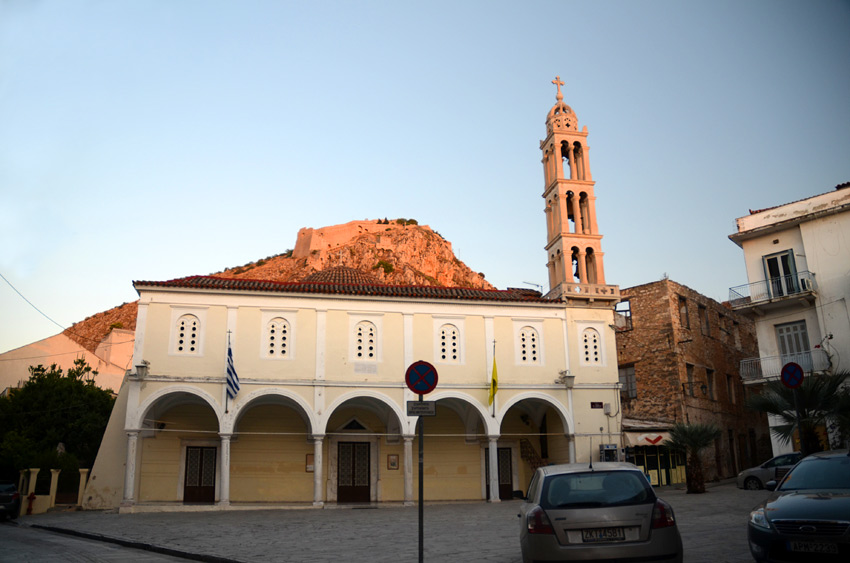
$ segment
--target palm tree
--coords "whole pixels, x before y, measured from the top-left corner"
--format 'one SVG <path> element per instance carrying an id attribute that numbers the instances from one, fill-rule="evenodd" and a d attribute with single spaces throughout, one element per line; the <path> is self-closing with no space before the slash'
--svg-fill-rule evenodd
<path id="1" fill-rule="evenodd" d="M 700 494 L 705 492 L 705 481 L 700 452 L 721 436 L 721 430 L 715 424 L 688 424 L 679 422 L 670 429 L 670 439 L 663 444 L 672 450 L 680 452 L 686 455 L 686 470 L 687 494 L 693 493 Z"/>
<path id="2" fill-rule="evenodd" d="M 824 449 L 817 432 L 818 427 L 833 423 L 841 434 L 846 438 L 850 430 L 846 406 L 850 389 L 842 388 L 845 381 L 850 376 L 850 372 L 842 371 L 834 374 L 812 375 L 805 377 L 802 385 L 795 390 L 787 387 L 779 380 L 771 380 L 766 382 L 761 393 L 751 396 L 746 403 L 748 408 L 778 417 L 783 424 L 771 427 L 773 434 L 784 443 L 790 442 L 795 432 L 799 434 L 802 454 L 805 456 Z"/>

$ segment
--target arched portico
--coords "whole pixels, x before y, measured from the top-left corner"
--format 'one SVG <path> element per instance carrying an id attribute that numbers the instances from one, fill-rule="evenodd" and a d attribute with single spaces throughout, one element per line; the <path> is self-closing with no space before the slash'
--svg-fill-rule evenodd
<path id="1" fill-rule="evenodd" d="M 405 454 L 406 442 L 403 438 L 408 422 L 396 402 L 386 395 L 372 390 L 356 390 L 341 395 L 334 400 L 319 421 L 327 443 L 325 448 L 327 461 L 326 499 L 330 502 L 349 503 L 354 502 L 407 501 L 403 467 L 401 461 Z"/>
<path id="2" fill-rule="evenodd" d="M 125 425 L 128 439 L 123 498 L 122 505 L 131 506 L 138 500 L 142 502 L 191 502 L 212 503 L 219 497 L 222 487 L 222 476 L 219 433 L 221 413 L 215 398 L 202 389 L 185 384 L 160 389 L 142 401 L 137 409 L 128 409 Z"/>
<path id="3" fill-rule="evenodd" d="M 321 464 L 307 464 L 310 456 L 315 456 L 316 418 L 311 408 L 303 398 L 288 389 L 275 387 L 256 390 L 240 399 L 239 403 L 231 406 L 222 433 L 222 447 L 230 441 L 229 478 L 229 498 L 222 496 L 221 503 L 228 501 L 246 503 L 286 502 L 294 503 L 322 502 L 322 497 L 316 498 L 314 478 L 307 466 L 312 465 L 312 471 L 321 475 Z"/>
<path id="4" fill-rule="evenodd" d="M 522 489 L 529 481 L 535 469 L 540 466 L 555 463 L 566 463 L 575 460 L 573 437 L 573 416 L 561 402 L 555 400 L 549 395 L 533 391 L 516 394 L 504 402 L 500 411 L 500 470 L 506 464 L 503 460 L 505 449 L 510 449 L 512 460 L 518 461 L 513 467 L 512 489 Z M 506 478 L 500 471 L 500 482 L 502 490 L 502 498 L 505 498 Z"/>

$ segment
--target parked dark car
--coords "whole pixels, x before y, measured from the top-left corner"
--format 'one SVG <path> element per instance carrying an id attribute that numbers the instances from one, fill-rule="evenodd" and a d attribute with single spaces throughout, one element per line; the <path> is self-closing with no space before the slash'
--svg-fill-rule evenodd
<path id="1" fill-rule="evenodd" d="M 15 519 L 20 515 L 21 497 L 14 482 L 4 481 L 0 481 L 0 520 L 8 518 Z"/>
<path id="2" fill-rule="evenodd" d="M 779 455 L 765 462 L 758 466 L 741 471 L 737 477 L 737 487 L 751 490 L 758 490 L 764 488 L 764 484 L 771 480 L 779 481 L 802 457 L 801 452 L 793 452 Z"/>
<path id="3" fill-rule="evenodd" d="M 751 512 L 748 527 L 748 536 L 750 551 L 755 560 L 761 562 L 779 561 L 804 562 L 816 561 L 820 563 L 850 561 L 850 453 L 847 449 L 813 454 L 803 459 L 789 471 L 779 484 L 774 481 L 766 482 L 766 488 L 775 492 Z"/>
<path id="4" fill-rule="evenodd" d="M 529 486 L 528 495 L 520 509 L 520 542 L 523 562 L 611 560 L 681 562 L 683 556 L 681 539 L 671 505 L 657 497 L 645 475 L 639 468 L 629 463 L 601 462 L 592 464 L 570 464 L 547 466 L 537 469 Z"/>

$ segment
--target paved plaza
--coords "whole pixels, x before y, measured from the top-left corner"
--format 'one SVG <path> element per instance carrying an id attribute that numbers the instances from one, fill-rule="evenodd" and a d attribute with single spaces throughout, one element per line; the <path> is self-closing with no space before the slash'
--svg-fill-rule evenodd
<path id="1" fill-rule="evenodd" d="M 414 507 L 389 507 L 385 508 L 358 508 L 279 510 L 234 510 L 207 512 L 185 512 L 118 514 L 113 512 L 58 512 L 18 518 L 20 526 L 74 533 L 106 541 L 115 540 L 146 549 L 208 561 L 276 562 L 414 562 L 418 560 L 418 510 Z M 490 503 L 425 504 L 425 561 L 430 563 L 458 561 L 520 563 L 517 513 L 521 501 Z M 750 562 L 746 534 L 746 519 L 750 509 L 770 494 L 764 491 L 738 490 L 733 483 L 725 482 L 711 487 L 705 495 L 687 495 L 682 487 L 661 487 L 656 492 L 674 507 L 685 547 L 685 562 L 690 563 Z"/>

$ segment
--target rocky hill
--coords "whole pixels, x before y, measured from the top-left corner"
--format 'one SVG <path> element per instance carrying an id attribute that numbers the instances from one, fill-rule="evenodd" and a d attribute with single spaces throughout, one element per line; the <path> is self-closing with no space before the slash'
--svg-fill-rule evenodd
<path id="1" fill-rule="evenodd" d="M 287 282 L 299 281 L 313 273 L 335 266 L 346 266 L 368 272 L 387 285 L 414 285 L 495 289 L 480 273 L 476 273 L 455 257 L 450 243 L 428 226 L 420 226 L 411 220 L 393 220 L 361 221 L 318 229 L 303 229 L 299 232 L 295 249 L 213 274 L 223 278 L 238 278 Z M 132 302 L 94 315 L 71 326 L 64 333 L 90 351 L 94 351 L 98 343 L 114 328 L 135 329 L 138 302 Z"/>

